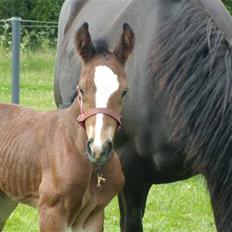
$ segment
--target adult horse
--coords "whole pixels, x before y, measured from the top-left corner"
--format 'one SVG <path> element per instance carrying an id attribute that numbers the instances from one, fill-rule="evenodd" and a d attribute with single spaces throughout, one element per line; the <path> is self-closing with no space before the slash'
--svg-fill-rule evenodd
<path id="1" fill-rule="evenodd" d="M 117 149 L 120 156 L 126 180 L 125 186 L 119 197 L 121 216 L 121 230 L 125 232 L 142 232 L 142 221 L 147 195 L 152 184 L 166 183 L 184 179 L 199 173 L 205 176 L 210 194 L 217 228 L 220 232 L 232 232 L 232 160 L 231 156 L 232 148 L 232 125 L 231 121 L 232 113 L 232 23 L 231 17 L 220 0 L 162 0 L 150 1 L 132 0 L 128 1 L 122 0 L 97 0 L 66 0 L 61 11 L 59 26 L 55 86 L 55 97 L 57 105 L 62 108 L 70 105 L 80 71 L 80 65 L 74 54 L 72 35 L 77 27 L 85 20 L 89 21 L 95 37 L 105 37 L 111 44 L 118 39 L 117 32 L 121 24 L 126 21 L 134 28 L 137 39 L 135 51 L 127 67 L 129 89 L 123 109 L 123 126 L 115 143 Z"/>
<path id="2" fill-rule="evenodd" d="M 123 187 L 124 178 L 118 156 L 112 151 L 114 134 L 121 122 L 120 117 L 122 100 L 127 87 L 127 83 L 124 65 L 134 46 L 134 34 L 129 25 L 124 24 L 120 41 L 113 52 L 109 51 L 104 41 L 99 42 L 97 46 L 93 46 L 87 23 L 84 23 L 75 34 L 73 40 L 76 50 L 82 61 L 82 69 L 78 91 L 78 96 L 70 108 L 48 112 L 38 112 L 34 110 L 16 105 L 8 104 L 0 104 L 0 231 L 2 231 L 5 222 L 19 202 L 38 208 L 40 221 L 40 232 L 64 232 L 70 227 L 72 231 L 103 232 L 104 208 L 109 202 Z"/>

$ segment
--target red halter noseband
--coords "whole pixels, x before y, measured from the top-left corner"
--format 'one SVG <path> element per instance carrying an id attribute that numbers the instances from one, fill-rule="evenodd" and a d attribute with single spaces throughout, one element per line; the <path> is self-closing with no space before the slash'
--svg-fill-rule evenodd
<path id="1" fill-rule="evenodd" d="M 118 127 L 121 127 L 121 114 L 118 113 L 108 108 L 94 108 L 89 110 L 85 112 L 83 112 L 82 101 L 80 97 L 80 91 L 78 88 L 78 99 L 80 107 L 81 114 L 78 116 L 77 120 L 81 126 L 85 129 L 85 120 L 92 116 L 93 116 L 100 113 L 103 114 L 107 115 L 113 118 L 117 123 Z"/>

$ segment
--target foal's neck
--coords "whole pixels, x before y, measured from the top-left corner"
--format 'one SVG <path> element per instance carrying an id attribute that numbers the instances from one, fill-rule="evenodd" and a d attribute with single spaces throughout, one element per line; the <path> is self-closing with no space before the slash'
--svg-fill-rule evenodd
<path id="1" fill-rule="evenodd" d="M 85 145 L 87 137 L 86 136 L 86 132 L 80 125 L 77 119 L 78 117 L 81 113 L 80 107 L 78 99 L 78 97 L 77 96 L 71 106 L 67 109 L 66 110 L 66 111 L 69 115 L 70 116 L 72 117 L 76 125 L 79 125 L 77 126 L 78 130 L 77 128 L 78 139 L 79 143 L 78 141 L 78 146 L 80 149 L 80 145 L 81 143 L 84 147 L 83 150 L 84 148 L 85 150 Z"/>
<path id="2" fill-rule="evenodd" d="M 79 103 L 78 98 L 77 96 L 74 100 L 74 101 L 71 106 L 66 110 L 76 118 L 81 114 L 80 106 Z"/>

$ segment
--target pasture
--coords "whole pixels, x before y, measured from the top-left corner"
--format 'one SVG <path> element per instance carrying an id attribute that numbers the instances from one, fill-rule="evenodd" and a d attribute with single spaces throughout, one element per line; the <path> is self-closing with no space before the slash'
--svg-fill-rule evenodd
<path id="1" fill-rule="evenodd" d="M 153 186 L 148 198 L 146 211 L 144 219 L 144 231 L 149 232 L 193 232 L 197 231 L 212 232 L 216 231 L 214 226 L 214 222 L 208 195 L 204 181 L 199 175 L 186 181 L 165 185 Z M 55 50 L 50 50 L 46 51 L 29 52 L 21 54 L 21 83 L 20 104 L 32 107 L 36 109 L 44 111 L 51 110 L 56 108 L 53 98 L 53 88 L 54 64 Z M 20 205 L 11 216 L 5 228 L 4 232 L 19 232 L 23 231 L 33 232 L 38 231 L 37 220 L 37 214 L 36 210 L 23 205 Z M 11 80 L 11 54 L 4 50 L 0 52 L 0 102 L 10 102 Z M 115 232 L 119 231 L 118 221 L 119 217 L 116 197 L 107 208 L 105 214 L 105 232 Z"/>

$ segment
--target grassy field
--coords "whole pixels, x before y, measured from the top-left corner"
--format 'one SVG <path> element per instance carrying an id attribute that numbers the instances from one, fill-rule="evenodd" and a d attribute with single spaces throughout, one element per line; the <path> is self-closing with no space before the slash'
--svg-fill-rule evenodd
<path id="1" fill-rule="evenodd" d="M 208 196 L 203 179 L 199 176 L 188 180 L 173 184 L 153 186 L 150 192 L 147 204 L 147 207 L 144 219 L 144 232 L 215 232 L 214 222 Z M 20 104 L 45 111 L 56 108 L 53 99 L 53 87 L 54 59 L 55 55 L 54 51 L 41 52 L 22 54 L 21 59 L 21 85 Z M 33 232 L 38 231 L 37 220 L 38 215 L 36 210 L 20 204 L 9 219 L 4 230 L 6 232 Z M 6 52 L 0 51 L 0 102 L 10 102 L 10 95 L 11 87 L 10 55 Z M 105 232 L 119 232 L 118 222 L 119 216 L 117 202 L 115 198 L 106 209 L 105 218 Z"/>

